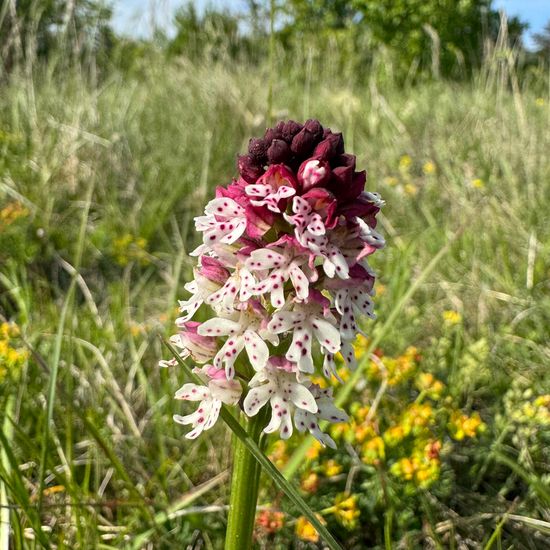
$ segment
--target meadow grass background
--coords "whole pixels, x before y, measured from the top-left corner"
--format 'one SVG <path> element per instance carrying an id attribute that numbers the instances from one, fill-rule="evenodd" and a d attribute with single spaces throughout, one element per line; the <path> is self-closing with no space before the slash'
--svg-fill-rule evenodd
<path id="1" fill-rule="evenodd" d="M 193 264 L 187 253 L 198 243 L 191 225 L 218 184 L 227 184 L 235 174 L 235 156 L 274 119 L 316 119 L 345 135 L 346 147 L 368 171 L 367 189 L 381 193 L 387 202 L 380 222 L 388 246 L 372 260 L 379 275 L 378 320 L 365 326 L 375 337 L 395 307 L 437 254 L 448 247 L 381 337 L 379 348 L 396 356 L 411 345 L 421 350 L 427 369 L 446 382 L 452 397 L 466 411 L 478 411 L 488 428 L 464 456 L 479 476 L 476 488 L 457 478 L 453 507 L 443 508 L 427 488 L 422 522 L 429 526 L 407 540 L 395 525 L 389 548 L 548 548 L 550 538 L 548 424 L 538 423 L 525 435 L 510 410 L 550 391 L 550 258 L 550 139 L 549 78 L 544 70 L 517 76 L 513 51 L 504 48 L 488 54 L 481 70 L 466 82 L 431 80 L 397 85 L 383 57 L 364 74 L 342 66 L 340 59 L 305 50 L 290 59 L 281 54 L 274 67 L 224 60 L 167 60 L 160 54 L 130 71 L 99 75 L 89 65 L 69 68 L 40 65 L 13 75 L 0 88 L 0 210 L 19 204 L 20 218 L 0 226 L 0 312 L 20 327 L 22 339 L 14 339 L 11 345 L 30 354 L 19 370 L 4 372 L 0 384 L 2 518 L 12 523 L 11 548 L 221 548 L 228 491 L 230 434 L 220 425 L 191 443 L 170 417 L 182 408 L 171 396 L 185 380 L 181 370 L 159 370 L 157 360 L 167 355 L 158 337 L 172 334 L 177 302 Z M 380 524 L 362 516 L 362 526 L 373 546 L 385 544 Z M 296 541 L 289 530 L 277 547 L 312 548 L 315 544 Z M 442 316 L 446 310 L 459 313 L 458 329 L 451 336 Z M 445 539 L 435 535 L 445 522 L 452 523 Z M 268 487 L 259 504 L 269 502 L 276 492 Z M 270 82 L 273 87 L 272 111 L 266 116 Z M 291 519 L 294 512 L 283 499 L 280 505 Z M 49 389 L 52 373 L 57 373 L 57 383 Z"/>

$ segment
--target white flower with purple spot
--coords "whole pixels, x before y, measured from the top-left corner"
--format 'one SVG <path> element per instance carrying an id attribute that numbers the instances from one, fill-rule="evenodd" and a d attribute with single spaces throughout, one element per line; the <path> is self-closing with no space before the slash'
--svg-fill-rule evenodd
<path id="1" fill-rule="evenodd" d="M 264 429 L 264 433 L 271 433 L 279 430 L 281 438 L 286 439 L 290 437 L 293 431 L 292 418 L 292 413 L 295 408 L 313 413 L 317 413 L 318 407 L 314 397 L 301 381 L 298 381 L 296 373 L 292 370 L 292 366 L 280 358 L 272 358 L 269 365 L 256 374 L 249 382 L 249 391 L 244 401 L 244 411 L 250 417 L 255 416 L 264 405 L 270 403 L 272 414 L 270 422 Z"/>
<path id="2" fill-rule="evenodd" d="M 371 289 L 366 286 L 362 287 L 342 288 L 336 291 L 334 298 L 334 304 L 338 312 L 341 316 L 340 325 L 340 333 L 344 339 L 351 340 L 355 338 L 359 331 L 355 316 L 356 313 L 364 315 L 372 319 L 376 318 L 373 310 L 374 304 L 370 296 Z"/>
<path id="3" fill-rule="evenodd" d="M 247 301 L 254 295 L 254 291 L 257 281 L 251 273 L 246 267 L 242 266 L 233 273 L 227 280 L 223 287 L 210 295 L 205 300 L 205 302 L 219 312 L 230 313 L 243 302 Z"/>
<path id="4" fill-rule="evenodd" d="M 258 180 L 257 184 L 250 184 L 245 187 L 246 194 L 251 197 L 250 203 L 254 206 L 264 206 L 271 211 L 275 213 L 281 213 L 281 204 L 286 204 L 286 200 L 296 194 L 296 188 L 297 184 L 292 173 L 289 169 L 282 165 L 274 165 Z"/>
<path id="5" fill-rule="evenodd" d="M 286 302 L 284 291 L 285 284 L 289 279 L 292 284 L 297 298 L 302 301 L 308 299 L 310 283 L 318 278 L 315 270 L 309 266 L 309 256 L 296 250 L 292 245 L 285 248 L 280 247 L 264 248 L 252 251 L 245 265 L 251 271 L 257 272 L 257 278 L 261 280 L 253 289 L 254 294 L 261 295 L 269 292 L 271 304 L 276 309 L 282 308 Z"/>
<path id="6" fill-rule="evenodd" d="M 190 383 L 184 385 L 175 394 L 176 399 L 191 401 L 199 401 L 199 405 L 196 411 L 188 415 L 174 415 L 174 420 L 178 423 L 184 425 L 191 425 L 193 429 L 185 437 L 189 439 L 194 439 L 204 431 L 210 429 L 218 419 L 222 404 L 234 405 L 239 401 L 242 391 L 241 385 L 236 380 L 227 380 L 224 372 L 207 365 L 201 372 L 210 378 L 206 387 Z"/>
<path id="7" fill-rule="evenodd" d="M 214 365 L 218 368 L 224 367 L 228 379 L 233 379 L 235 372 L 234 364 L 241 351 L 245 349 L 250 363 L 256 371 L 261 370 L 267 363 L 269 356 L 269 350 L 264 340 L 269 338 L 274 343 L 278 343 L 278 338 L 274 335 L 270 335 L 262 326 L 263 319 L 253 310 L 247 309 L 237 313 L 230 318 L 214 317 L 201 324 L 197 331 L 199 335 L 214 337 L 228 337 L 224 344 L 222 345 L 214 358 Z"/>
<path id="8" fill-rule="evenodd" d="M 314 366 L 312 354 L 312 344 L 315 337 L 322 349 L 331 354 L 337 353 L 341 347 L 341 339 L 339 331 L 336 326 L 336 319 L 331 315 L 325 316 L 318 304 L 297 304 L 293 311 L 280 311 L 275 313 L 267 328 L 271 332 L 277 335 L 288 332 L 292 332 L 292 341 L 285 357 L 290 361 L 296 363 L 300 371 L 308 373 L 314 372 Z"/>
<path id="9" fill-rule="evenodd" d="M 210 201 L 205 208 L 206 215 L 195 217 L 195 226 L 196 230 L 204 233 L 203 238 L 204 245 L 210 246 L 218 242 L 225 244 L 232 244 L 242 236 L 246 229 L 247 221 L 245 209 L 238 204 L 233 199 L 227 198 L 217 198 Z"/>
<path id="10" fill-rule="evenodd" d="M 309 203 L 303 198 L 296 196 L 293 200 L 292 207 L 293 215 L 284 214 L 284 218 L 291 224 L 295 226 L 295 236 L 300 245 L 311 250 L 316 253 L 326 242 L 326 229 L 321 216 L 313 210 Z"/>
<path id="11" fill-rule="evenodd" d="M 336 449 L 335 441 L 327 434 L 321 431 L 319 424 L 320 419 L 333 423 L 341 423 L 346 422 L 350 419 L 345 412 L 334 405 L 332 393 L 332 388 L 323 389 L 319 386 L 313 383 L 309 388 L 316 401 L 318 410 L 315 413 L 304 409 L 296 409 L 294 420 L 295 425 L 298 431 L 303 432 L 307 430 L 322 444 Z"/>

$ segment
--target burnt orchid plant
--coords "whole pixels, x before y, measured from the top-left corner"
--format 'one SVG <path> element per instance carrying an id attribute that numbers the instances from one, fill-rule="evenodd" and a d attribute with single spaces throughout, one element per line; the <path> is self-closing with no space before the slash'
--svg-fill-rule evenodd
<path id="1" fill-rule="evenodd" d="M 182 316 L 175 321 L 179 332 L 169 339 L 177 354 L 160 365 L 170 367 L 190 357 L 197 365 L 192 371 L 203 383 L 185 383 L 176 393 L 175 398 L 199 404 L 192 414 L 174 416 L 175 422 L 192 427 L 185 437 L 193 440 L 216 423 L 224 404 L 239 412 L 249 438 L 257 444 L 262 435 L 277 432 L 282 439 L 290 438 L 294 430 L 309 432 L 324 445 L 336 446 L 331 437 L 322 431 L 322 422 L 347 422 L 347 414 L 335 406 L 331 391 L 313 383 L 309 375 L 322 373 L 327 379 L 337 375 L 335 356 L 338 352 L 351 370 L 357 366 L 352 343 L 359 331 L 358 316 L 373 317 L 374 275 L 367 258 L 385 243 L 376 229 L 376 216 L 383 202 L 378 194 L 365 191 L 366 171 L 356 171 L 356 156 L 345 153 L 342 135 L 322 126 L 317 120 L 309 120 L 303 125 L 293 121 L 281 122 L 266 131 L 263 138 L 250 139 L 248 154 L 237 157 L 239 176 L 226 187 L 218 187 L 203 216 L 195 218 L 195 229 L 202 234 L 202 244 L 190 254 L 198 258 L 193 281 L 184 286 L 191 296 L 179 302 Z M 249 549 L 257 499 L 260 469 L 255 458 L 236 437 L 226 549 Z M 203 305 L 211 309 L 206 321 L 198 322 L 191 319 Z"/>

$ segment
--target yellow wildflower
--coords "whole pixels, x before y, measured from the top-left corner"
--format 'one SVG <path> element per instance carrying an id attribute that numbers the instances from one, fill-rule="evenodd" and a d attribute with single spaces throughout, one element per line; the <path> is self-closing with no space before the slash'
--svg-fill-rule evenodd
<path id="1" fill-rule="evenodd" d="M 477 412 L 470 416 L 463 414 L 459 411 L 453 411 L 449 424 L 449 428 L 451 435 L 454 439 L 459 441 L 467 437 L 474 437 L 485 429 L 485 425 Z"/>
<path id="2" fill-rule="evenodd" d="M 61 485 L 56 485 L 47 488 L 43 490 L 43 495 L 46 496 L 50 496 L 57 493 L 64 492 L 65 490 L 65 486 Z"/>
<path id="3" fill-rule="evenodd" d="M 314 526 L 308 521 L 306 517 L 302 516 L 297 519 L 295 530 L 297 536 L 302 540 L 315 543 L 319 541 L 319 536 Z M 326 522 L 318 515 L 319 518 L 322 523 Z"/>
<path id="4" fill-rule="evenodd" d="M 343 366 L 338 369 L 338 375 L 341 379 L 343 382 L 347 382 L 349 380 L 350 376 L 350 371 L 347 367 Z M 333 381 L 338 384 L 338 381 L 333 375 Z"/>
<path id="5" fill-rule="evenodd" d="M 543 107 L 545 105 L 545 101 L 544 98 L 540 97 L 537 97 L 535 101 L 536 106 L 541 107 Z"/>
<path id="6" fill-rule="evenodd" d="M 327 388 L 329 384 L 324 376 L 313 376 L 312 375 L 311 380 L 312 383 L 317 385 L 322 388 Z"/>
<path id="7" fill-rule="evenodd" d="M 479 178 L 477 178 L 472 180 L 471 185 L 475 188 L 479 189 L 483 189 L 485 186 L 485 184 L 483 180 Z"/>
<path id="8" fill-rule="evenodd" d="M 442 315 L 444 321 L 446 325 L 451 326 L 457 325 L 458 324 L 462 321 L 462 317 L 460 313 L 456 311 L 452 310 L 445 310 Z"/>
<path id="9" fill-rule="evenodd" d="M 367 418 L 370 408 L 369 406 L 362 405 L 356 402 L 351 405 L 350 410 L 354 418 L 359 422 L 363 422 Z"/>
<path id="10" fill-rule="evenodd" d="M 399 179 L 395 177 L 391 176 L 384 178 L 384 183 L 389 186 L 395 186 L 399 183 Z"/>
<path id="11" fill-rule="evenodd" d="M 354 348 L 357 360 L 361 359 L 364 355 L 367 349 L 369 344 L 369 340 L 363 335 L 359 334 L 356 339 L 354 343 Z"/>
<path id="12" fill-rule="evenodd" d="M 363 462 L 367 464 L 374 465 L 378 464 L 380 461 L 385 459 L 385 446 L 384 441 L 381 436 L 376 436 L 369 440 L 363 445 L 361 458 Z"/>
<path id="13" fill-rule="evenodd" d="M 537 397 L 534 401 L 534 405 L 537 407 L 545 407 L 550 408 L 550 394 L 545 394 L 547 395 L 542 395 Z"/>
<path id="14" fill-rule="evenodd" d="M 415 465 L 416 468 L 414 478 L 418 486 L 425 488 L 432 484 L 439 476 L 440 470 L 440 461 L 433 459 L 431 460 L 425 460 L 417 462 Z"/>
<path id="15" fill-rule="evenodd" d="M 409 155 L 405 154 L 400 158 L 399 163 L 399 169 L 404 172 L 408 171 L 412 164 L 412 159 Z"/>
<path id="16" fill-rule="evenodd" d="M 301 481 L 300 486 L 303 491 L 307 493 L 314 493 L 317 491 L 319 484 L 319 476 L 314 472 L 306 472 Z"/>
<path id="17" fill-rule="evenodd" d="M 315 440 L 311 445 L 308 450 L 306 454 L 307 459 L 312 460 L 314 460 L 318 458 L 320 454 L 323 447 L 319 441 Z"/>
<path id="18" fill-rule="evenodd" d="M 432 406 L 427 403 L 423 404 L 413 403 L 405 412 L 403 416 L 402 423 L 406 431 L 409 430 L 417 434 L 423 428 L 433 423 L 434 419 L 434 412 Z"/>
<path id="19" fill-rule="evenodd" d="M 543 395 L 536 398 L 532 401 L 524 404 L 522 410 L 522 416 L 528 420 L 535 421 L 540 424 L 550 424 L 550 395 Z"/>
<path id="20" fill-rule="evenodd" d="M 376 295 L 380 295 L 384 294 L 386 290 L 386 286 L 381 283 L 377 282 L 374 287 Z"/>
<path id="21" fill-rule="evenodd" d="M 9 376 L 12 381 L 17 381 L 20 371 L 22 367 L 28 359 L 29 353 L 27 350 L 14 347 L 11 341 L 18 336 L 19 332 L 17 325 L 5 322 L 0 325 L 0 383 L 5 377 Z"/>
<path id="22" fill-rule="evenodd" d="M 337 494 L 333 507 L 330 509 L 339 523 L 341 523 L 345 528 L 350 530 L 355 528 L 357 524 L 357 521 L 360 515 L 360 511 L 357 504 L 357 495 L 348 496 L 346 493 Z"/>
<path id="23" fill-rule="evenodd" d="M 334 459 L 330 459 L 323 464 L 323 468 L 324 474 L 328 477 L 333 477 L 341 473 L 343 469 L 343 466 L 337 463 Z"/>
<path id="24" fill-rule="evenodd" d="M 424 163 L 423 167 L 423 171 L 425 175 L 431 175 L 435 174 L 436 170 L 436 166 L 434 162 L 432 161 L 428 161 Z"/>
<path id="25" fill-rule="evenodd" d="M 338 440 L 343 437 L 347 438 L 351 430 L 351 427 L 349 423 L 338 423 L 336 424 L 332 424 L 329 429 L 330 434 L 333 439 Z"/>
<path id="26" fill-rule="evenodd" d="M 272 462 L 280 469 L 284 467 L 288 460 L 287 447 L 287 443 L 283 440 L 276 440 L 273 445 L 269 457 Z"/>
<path id="27" fill-rule="evenodd" d="M 410 182 L 409 182 L 405 184 L 404 189 L 405 193 L 410 196 L 415 196 L 418 192 L 418 186 Z"/>
<path id="28" fill-rule="evenodd" d="M 375 437 L 376 433 L 372 424 L 373 423 L 366 423 L 364 422 L 360 424 L 354 424 L 353 429 L 354 434 L 354 438 L 357 443 L 362 443 L 368 438 Z"/>
<path id="29" fill-rule="evenodd" d="M 394 463 L 390 468 L 390 472 L 397 477 L 407 480 L 412 480 L 414 473 L 414 466 L 412 460 L 408 458 L 403 458 Z"/>
<path id="30" fill-rule="evenodd" d="M 408 434 L 405 428 L 401 425 L 396 425 L 389 428 L 384 432 L 383 437 L 384 441 L 388 446 L 392 447 L 396 445 L 402 441 Z"/>
<path id="31" fill-rule="evenodd" d="M 144 266 L 150 262 L 146 249 L 147 245 L 147 240 L 142 237 L 135 237 L 131 234 L 127 233 L 113 241 L 113 252 L 116 260 L 121 266 L 125 266 L 132 261 L 137 261 Z"/>
<path id="32" fill-rule="evenodd" d="M 444 389 L 444 384 L 440 381 L 435 378 L 432 373 L 419 373 L 415 381 L 417 387 L 421 392 L 425 392 L 430 398 L 435 399 L 440 397 Z"/>
<path id="33" fill-rule="evenodd" d="M 18 201 L 9 202 L 5 207 L 0 210 L 0 230 L 5 227 L 13 223 L 18 219 L 22 217 L 26 217 L 29 213 L 29 210 Z"/>

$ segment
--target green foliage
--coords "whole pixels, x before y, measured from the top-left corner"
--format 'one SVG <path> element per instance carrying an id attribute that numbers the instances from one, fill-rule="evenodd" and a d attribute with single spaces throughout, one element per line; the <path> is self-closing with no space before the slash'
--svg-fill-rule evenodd
<path id="1" fill-rule="evenodd" d="M 415 65 L 431 71 L 437 76 L 441 73 L 448 76 L 458 72 L 469 71 L 481 63 L 485 41 L 496 39 L 499 29 L 499 15 L 492 7 L 492 0 L 375 0 L 364 0 L 328 2 L 324 0 L 293 0 L 284 3 L 282 8 L 290 19 L 282 32 L 288 38 L 292 38 L 297 32 L 311 38 L 316 36 L 322 40 L 329 40 L 334 33 L 345 33 L 355 44 L 363 58 L 368 58 L 372 49 L 383 47 L 390 51 L 400 73 L 405 74 Z M 513 43 L 518 41 L 525 26 L 515 17 L 508 21 L 509 34 Z"/>
<path id="2" fill-rule="evenodd" d="M 65 50 L 65 55 L 69 52 L 68 44 L 75 45 L 77 57 L 86 54 L 102 55 L 103 51 L 112 47 L 115 41 L 115 36 L 109 25 L 113 10 L 101 0 L 77 0 L 70 2 L 59 0 L 3 0 L 0 4 L 0 57 L 4 62 L 4 67 L 9 71 L 15 64 L 23 59 L 34 60 L 35 56 L 42 57 L 55 57 L 59 47 Z"/>
<path id="3" fill-rule="evenodd" d="M 167 51 L 169 55 L 183 55 L 191 59 L 207 58 L 218 61 L 224 58 L 235 59 L 239 57 L 251 58 L 254 54 L 254 49 L 261 45 L 258 36 L 245 35 L 239 28 L 239 17 L 228 11 L 221 11 L 208 7 L 200 15 L 194 4 L 190 2 L 177 10 L 174 19 L 177 34 L 168 42 Z"/>
<path id="4" fill-rule="evenodd" d="M 537 53 L 542 56 L 548 61 L 550 58 L 550 20 L 546 25 L 541 33 L 534 33 L 534 39 L 537 49 Z"/>

